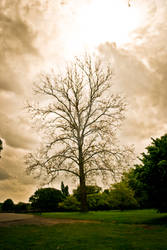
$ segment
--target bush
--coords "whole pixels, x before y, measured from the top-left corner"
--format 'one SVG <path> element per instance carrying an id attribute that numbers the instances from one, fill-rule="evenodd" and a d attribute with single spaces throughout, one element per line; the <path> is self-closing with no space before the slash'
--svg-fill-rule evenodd
<path id="1" fill-rule="evenodd" d="M 103 192 L 104 193 L 95 194 L 91 194 L 87 195 L 87 199 L 88 205 L 89 210 L 95 210 L 93 211 L 100 210 L 107 210 L 111 209 L 111 204 L 110 197 L 109 193 Z"/>
<path id="2" fill-rule="evenodd" d="M 111 205 L 113 209 L 118 209 L 122 210 L 129 209 L 133 209 L 138 208 L 138 204 L 135 198 L 134 197 L 134 191 L 127 186 L 126 187 L 125 183 L 121 182 L 121 183 L 114 184 L 112 187 L 114 188 L 112 190 L 111 188 L 110 195 L 109 193 Z"/>
<path id="3" fill-rule="evenodd" d="M 80 209 L 80 202 L 75 198 L 77 197 L 75 197 L 71 195 L 71 196 L 66 197 L 66 199 L 62 202 L 59 203 L 59 206 L 60 210 L 65 211 L 79 211 Z"/>
<path id="4" fill-rule="evenodd" d="M 98 210 L 98 203 L 100 198 L 100 194 L 89 194 L 88 196 L 87 194 L 87 198 L 88 208 L 90 210 Z"/>

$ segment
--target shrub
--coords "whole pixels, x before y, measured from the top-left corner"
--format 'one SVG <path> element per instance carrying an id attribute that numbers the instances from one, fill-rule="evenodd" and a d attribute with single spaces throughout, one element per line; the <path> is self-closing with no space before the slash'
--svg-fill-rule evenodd
<path id="1" fill-rule="evenodd" d="M 71 196 L 66 197 L 66 199 L 62 202 L 59 203 L 59 206 L 60 210 L 65 211 L 79 211 L 80 209 L 80 202 L 75 198 L 77 197 L 75 197 L 71 195 Z"/>
<path id="2" fill-rule="evenodd" d="M 137 208 L 138 206 L 136 199 L 134 197 L 134 191 L 127 186 L 122 182 L 120 183 L 115 184 L 111 187 L 113 187 L 110 192 L 110 199 L 111 205 L 113 209 L 121 209 L 119 210 L 132 209 Z"/>

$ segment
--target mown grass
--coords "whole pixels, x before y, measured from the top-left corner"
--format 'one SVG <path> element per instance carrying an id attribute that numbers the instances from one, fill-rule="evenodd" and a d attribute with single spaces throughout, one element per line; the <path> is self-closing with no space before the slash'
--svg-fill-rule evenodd
<path id="1" fill-rule="evenodd" d="M 144 210 L 131 210 L 123 211 L 123 212 L 118 210 L 108 211 L 91 211 L 87 213 L 73 212 L 65 212 L 47 213 L 43 213 L 42 216 L 45 217 L 49 218 L 66 219 L 74 219 L 91 220 L 95 220 L 108 223 L 110 222 L 112 223 L 135 224 L 167 224 L 167 223 L 165 223 L 165 219 L 167 219 L 167 213 L 165 214 L 157 213 L 157 211 L 152 209 L 146 209 Z"/>
<path id="2" fill-rule="evenodd" d="M 56 218 L 65 218 L 97 220 L 102 222 L 96 224 L 91 223 L 85 224 L 78 223 L 74 224 L 59 224 L 51 226 L 34 226 L 36 225 L 13 226 L 0 228 L 0 249 L 23 249 L 27 250 L 34 249 L 46 250 L 51 249 L 93 250 L 118 249 L 126 250 L 139 249 L 155 250 L 162 249 L 167 249 L 167 227 L 165 218 L 167 218 L 167 214 L 158 214 L 153 210 L 140 210 L 136 211 L 129 211 L 121 212 L 117 211 L 95 212 L 90 212 L 85 214 L 75 213 L 45 213 L 41 216 Z"/>

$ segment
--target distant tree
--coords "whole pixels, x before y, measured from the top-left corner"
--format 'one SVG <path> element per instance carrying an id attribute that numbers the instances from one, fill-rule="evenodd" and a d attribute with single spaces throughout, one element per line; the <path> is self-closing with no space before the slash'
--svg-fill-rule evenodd
<path id="1" fill-rule="evenodd" d="M 11 199 L 7 199 L 3 202 L 5 203 L 2 203 L 1 210 L 4 212 L 10 212 L 14 211 L 14 203 Z"/>
<path id="2" fill-rule="evenodd" d="M 39 95 L 47 98 L 47 102 L 43 102 L 43 97 L 39 104 L 28 105 L 28 109 L 35 119 L 39 119 L 42 128 L 47 136 L 46 141 L 42 142 L 41 150 L 36 153 L 31 153 L 26 156 L 27 172 L 30 173 L 35 172 L 39 175 L 45 173 L 48 177 L 48 182 L 52 182 L 61 172 L 74 176 L 80 180 L 81 208 L 82 211 L 87 211 L 86 190 L 86 181 L 98 175 L 105 178 L 110 173 L 116 178 L 122 171 L 123 168 L 128 166 L 129 155 L 131 149 L 119 145 L 116 139 L 116 132 L 124 117 L 124 111 L 126 106 L 123 98 L 117 94 L 113 94 L 111 90 L 112 80 L 112 70 L 110 65 L 87 55 L 83 59 L 77 58 L 60 74 L 44 74 L 35 86 L 35 93 Z"/>
<path id="3" fill-rule="evenodd" d="M 132 189 L 131 189 L 123 183 L 122 182 L 120 183 L 113 184 L 109 195 L 110 195 L 110 199 L 111 205 L 113 209 L 118 209 L 123 210 L 128 209 L 137 208 L 138 206 L 136 199 L 134 197 L 134 193 Z"/>
<path id="4" fill-rule="evenodd" d="M 42 188 L 35 191 L 35 192 L 29 199 L 30 202 L 33 209 L 41 211 L 56 211 L 58 208 L 58 203 L 62 201 L 64 197 L 60 190 L 58 190 L 54 188 Z"/>
<path id="5" fill-rule="evenodd" d="M 16 204 L 14 208 L 15 212 L 19 213 L 22 212 L 27 212 L 28 210 L 29 204 L 22 202 L 18 202 L 20 203 Z"/>
<path id="6" fill-rule="evenodd" d="M 140 158 L 141 164 L 136 165 L 136 169 L 134 170 L 136 178 L 143 186 L 145 190 L 146 191 L 150 201 L 152 201 L 152 206 L 157 209 L 161 212 L 167 212 L 167 201 L 166 197 L 167 191 L 167 133 L 163 136 L 155 139 L 151 138 L 152 141 L 150 145 L 146 148 L 147 152 L 146 153 L 142 153 L 142 157 Z"/>
<path id="7" fill-rule="evenodd" d="M 69 190 L 68 185 L 64 186 L 64 184 L 65 183 L 61 182 L 61 191 L 65 198 L 68 196 L 69 196 Z"/>

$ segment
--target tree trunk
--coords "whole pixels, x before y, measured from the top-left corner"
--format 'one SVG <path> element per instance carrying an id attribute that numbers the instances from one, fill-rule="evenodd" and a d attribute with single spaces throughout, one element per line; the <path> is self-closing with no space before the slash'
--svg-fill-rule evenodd
<path id="1" fill-rule="evenodd" d="M 83 161 L 82 146 L 81 147 L 79 142 L 79 165 L 80 181 L 80 189 L 81 205 L 81 210 L 82 212 L 86 212 L 88 211 L 87 200 L 86 188 L 85 179 L 84 166 Z"/>
<path id="2" fill-rule="evenodd" d="M 86 212 L 88 211 L 87 200 L 86 188 L 85 181 L 85 176 L 83 170 L 83 169 L 81 166 L 80 173 L 80 189 L 81 205 L 81 210 L 82 212 Z"/>

